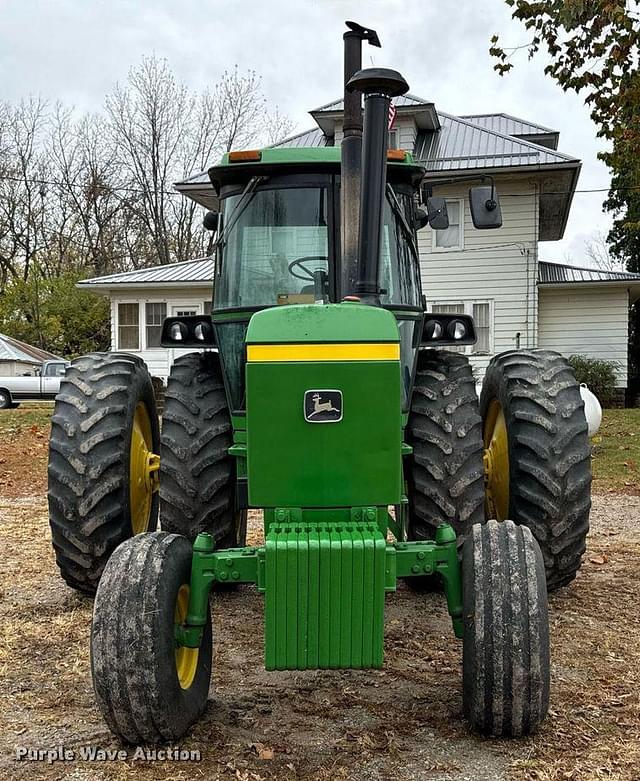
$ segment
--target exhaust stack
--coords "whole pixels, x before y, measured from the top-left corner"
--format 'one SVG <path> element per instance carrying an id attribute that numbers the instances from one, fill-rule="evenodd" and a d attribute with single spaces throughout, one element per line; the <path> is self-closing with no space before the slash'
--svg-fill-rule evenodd
<path id="1" fill-rule="evenodd" d="M 362 42 L 367 41 L 371 46 L 382 47 L 376 31 L 362 26 L 353 21 L 346 21 L 348 29 L 343 35 L 344 45 L 344 86 L 343 139 L 341 145 L 341 254 L 342 264 L 339 281 L 341 296 L 353 291 L 357 273 L 358 238 L 363 124 L 360 92 L 347 90 L 346 86 L 352 76 L 362 68 Z"/>
<path id="2" fill-rule="evenodd" d="M 357 72 L 345 86 L 348 91 L 364 92 L 365 103 L 364 130 L 362 144 L 362 168 L 360 194 L 357 276 L 353 292 L 366 303 L 379 304 L 380 289 L 379 282 L 379 263 L 382 240 L 383 213 L 385 193 L 388 138 L 388 121 L 391 98 L 407 93 L 409 86 L 401 74 L 394 70 L 382 68 L 369 68 Z"/>

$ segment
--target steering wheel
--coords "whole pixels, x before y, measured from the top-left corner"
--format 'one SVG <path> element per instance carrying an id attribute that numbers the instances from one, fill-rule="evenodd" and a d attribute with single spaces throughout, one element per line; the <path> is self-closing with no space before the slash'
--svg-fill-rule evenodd
<path id="1" fill-rule="evenodd" d="M 329 261 L 327 256 L 314 255 L 316 256 L 306 256 L 298 258 L 289 263 L 288 268 L 289 273 L 296 278 L 301 280 L 314 282 L 314 273 L 304 265 L 307 262 L 320 260 Z M 303 274 L 295 273 L 294 268 L 298 267 L 299 266 Z"/>

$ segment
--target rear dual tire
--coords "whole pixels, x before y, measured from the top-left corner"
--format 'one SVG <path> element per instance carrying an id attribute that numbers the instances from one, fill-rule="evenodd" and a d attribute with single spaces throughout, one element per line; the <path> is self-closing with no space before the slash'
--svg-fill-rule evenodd
<path id="1" fill-rule="evenodd" d="M 75 359 L 67 369 L 55 402 L 49 448 L 48 477 L 49 518 L 56 560 L 62 576 L 69 586 L 87 594 L 94 594 L 108 559 L 119 544 L 137 532 L 156 528 L 158 514 L 158 493 L 138 495 L 132 488 L 131 462 L 135 455 L 134 429 L 144 429 L 142 438 L 150 452 L 159 453 L 160 438 L 154 391 L 146 365 L 139 357 L 124 353 L 94 353 Z"/>
<path id="2" fill-rule="evenodd" d="M 468 359 L 459 353 L 423 349 L 419 355 L 407 432 L 408 443 L 413 447 L 413 454 L 405 460 L 405 473 L 409 491 L 408 536 L 410 540 L 434 539 L 438 524 L 450 523 L 462 539 L 474 523 L 484 521 L 484 508 L 482 423 L 479 413 L 475 383 Z"/>
<path id="3" fill-rule="evenodd" d="M 549 591 L 565 585 L 575 577 L 585 550 L 590 506 L 591 454 L 583 403 L 573 371 L 564 357 L 549 350 L 522 350 L 505 352 L 492 358 L 485 375 L 479 407 L 471 368 L 465 355 L 443 351 L 424 350 L 420 353 L 406 437 L 414 452 L 404 462 L 409 495 L 408 537 L 415 540 L 432 539 L 440 522 L 452 523 L 461 541 L 473 525 L 487 518 L 511 519 L 530 528 L 542 551 Z"/>
<path id="4" fill-rule="evenodd" d="M 483 418 L 485 445 L 490 452 L 500 440 L 506 455 L 487 476 L 487 516 L 499 519 L 510 518 L 530 528 L 542 551 L 549 591 L 564 586 L 574 579 L 581 563 L 589 527 L 591 472 L 591 449 L 583 402 L 573 370 L 564 357 L 554 351 L 535 349 L 505 352 L 493 358 L 485 374 L 480 401 L 480 411 Z M 504 420 L 504 434 L 499 434 L 501 425 Z"/>
<path id="5" fill-rule="evenodd" d="M 160 480 L 160 521 L 163 530 L 181 534 L 193 541 L 201 531 L 213 535 L 216 549 L 245 546 L 247 510 L 237 508 L 235 472 L 235 458 L 229 454 L 229 447 L 233 444 L 232 427 L 219 356 L 212 353 L 193 353 L 179 357 L 172 366 L 166 392 L 163 417 Z"/>

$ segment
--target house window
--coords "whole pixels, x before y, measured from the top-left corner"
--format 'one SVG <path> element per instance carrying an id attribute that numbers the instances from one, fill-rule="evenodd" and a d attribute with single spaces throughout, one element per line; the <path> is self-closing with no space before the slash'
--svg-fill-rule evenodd
<path id="1" fill-rule="evenodd" d="M 206 315 L 211 315 L 212 309 L 212 302 L 211 300 L 207 300 L 203 302 L 203 313 Z"/>
<path id="2" fill-rule="evenodd" d="M 472 352 L 477 353 L 490 353 L 491 349 L 490 344 L 490 306 L 488 302 L 473 303 L 472 312 L 476 329 L 477 337 L 477 342 L 473 347 Z"/>
<path id="3" fill-rule="evenodd" d="M 446 251 L 459 250 L 463 249 L 464 239 L 464 201 L 459 199 L 451 200 L 446 200 L 449 222 L 449 228 L 442 230 L 434 230 L 432 248 L 435 251 Z"/>
<path id="4" fill-rule="evenodd" d="M 134 303 L 118 303 L 118 348 L 125 350 L 139 350 L 140 346 L 139 321 L 139 305 L 137 301 Z"/>
<path id="5" fill-rule="evenodd" d="M 457 302 L 435 303 L 427 308 L 433 313 L 450 314 L 465 314 L 473 316 L 478 341 L 473 345 L 456 347 L 448 346 L 444 349 L 470 354 L 490 354 L 492 350 L 492 312 L 491 301 L 468 301 L 466 302 Z"/>
<path id="6" fill-rule="evenodd" d="M 388 132 L 388 149 L 399 149 L 399 144 L 398 131 L 399 130 L 395 129 Z"/>
<path id="7" fill-rule="evenodd" d="M 146 348 L 157 348 L 161 346 L 161 339 L 162 325 L 166 316 L 166 303 L 161 302 L 157 303 L 146 303 Z"/>

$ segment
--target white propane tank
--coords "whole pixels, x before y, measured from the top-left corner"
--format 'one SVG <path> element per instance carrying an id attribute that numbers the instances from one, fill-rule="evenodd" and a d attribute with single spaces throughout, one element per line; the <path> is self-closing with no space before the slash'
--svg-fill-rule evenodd
<path id="1" fill-rule="evenodd" d="M 588 433 L 589 437 L 594 436 L 598 431 L 600 427 L 602 419 L 602 408 L 596 396 L 591 392 L 586 384 L 582 383 L 580 386 L 580 393 L 584 403 L 584 409 L 585 415 L 588 425 Z"/>

